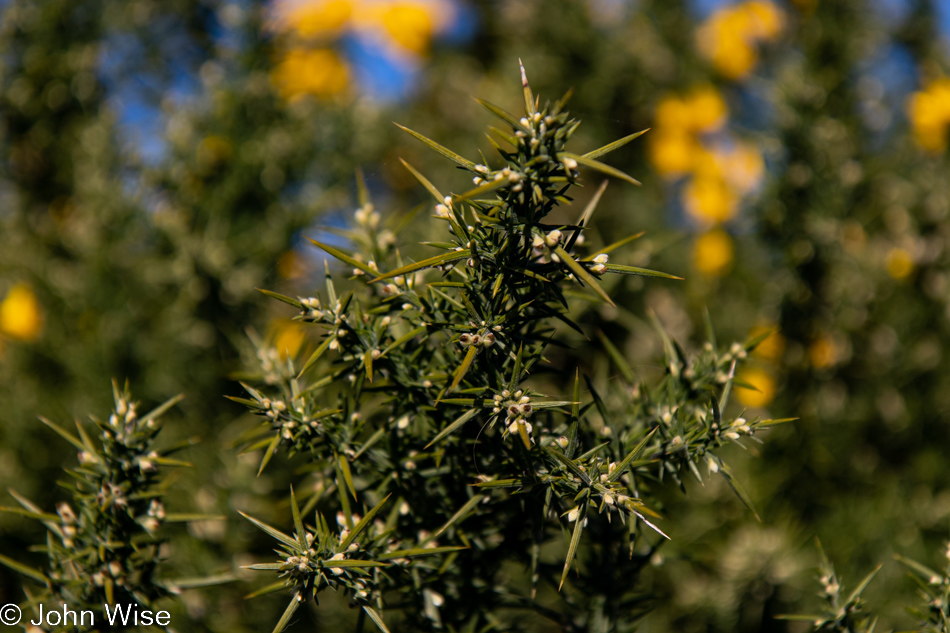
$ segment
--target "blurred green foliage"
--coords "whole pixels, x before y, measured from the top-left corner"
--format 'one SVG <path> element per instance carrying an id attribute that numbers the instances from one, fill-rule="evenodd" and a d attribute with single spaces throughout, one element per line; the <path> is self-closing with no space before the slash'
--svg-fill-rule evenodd
<path id="1" fill-rule="evenodd" d="M 602 330 L 640 375 L 655 376 L 660 341 L 640 316 L 649 308 L 684 348 L 700 346 L 704 308 L 724 340 L 739 337 L 752 327 L 778 328 L 753 358 L 748 379 L 762 390 L 737 394 L 749 406 L 802 420 L 772 433 L 759 458 L 734 462 L 764 520 L 756 525 L 723 487 L 694 485 L 663 500 L 666 513 L 695 516 L 659 554 L 649 588 L 666 596 L 642 625 L 653 630 L 789 631 L 798 624 L 773 619 L 774 614 L 815 611 L 810 575 L 818 563 L 810 539 L 818 535 L 841 576 L 852 583 L 885 564 L 863 595 L 881 619 L 878 628 L 914 626 L 901 609 L 918 598 L 890 554 L 931 562 L 947 537 L 950 503 L 944 446 L 948 446 L 948 280 L 947 37 L 939 29 L 940 0 L 804 0 L 733 4 L 705 15 L 683 0 L 521 0 L 467 3 L 461 18 L 474 24 L 472 37 L 456 41 L 387 17 L 396 30 L 437 36 L 410 59 L 417 70 L 407 101 L 381 103 L 367 94 L 353 65 L 346 90 L 284 100 L 271 75 L 288 48 L 287 35 L 268 28 L 267 5 L 201 1 L 9 1 L 2 8 L 0 227 L 0 411 L 0 480 L 48 508 L 62 495 L 51 486 L 69 452 L 52 442 L 35 415 L 62 419 L 109 407 L 108 379 L 126 379 L 147 404 L 185 392 L 178 420 L 171 413 L 165 434 L 203 437 L 185 458 L 197 465 L 180 482 L 193 493 L 167 503 L 176 510 L 227 513 L 229 521 L 204 524 L 173 540 L 171 556 L 186 576 L 222 572 L 271 547 L 233 516 L 236 507 L 262 517 L 289 509 L 264 506 L 268 493 L 284 496 L 292 465 L 257 478 L 254 459 L 238 457 L 231 440 L 248 424 L 221 395 L 240 393 L 228 376 L 250 350 L 243 328 L 288 336 L 254 286 L 307 295 L 320 261 L 298 243 L 301 228 L 346 225 L 356 204 L 352 172 L 361 164 L 386 206 L 409 208 L 423 199 L 395 156 L 460 192 L 467 184 L 459 174 L 394 134 L 393 118 L 466 154 L 491 148 L 479 134 L 485 118 L 472 94 L 517 110 L 507 85 L 521 57 L 537 92 L 554 95 L 575 87 L 572 109 L 585 119 L 576 141 L 586 151 L 651 125 L 649 152 L 635 144 L 617 151 L 610 162 L 641 178 L 642 189 L 607 188 L 593 227 L 605 238 L 648 230 L 624 263 L 663 269 L 688 278 L 680 287 L 646 287 L 631 277 L 607 289 L 619 307 L 588 310 L 579 321 L 586 331 Z M 183 594 L 194 630 L 261 630 L 276 621 L 284 604 L 243 603 L 246 587 L 237 584 Z M 613 372 L 602 347 L 582 343 L 557 353 L 602 380 Z M 0 515 L 5 548 L 21 549 L 40 540 L 31 522 Z M 353 51 L 339 29 L 315 45 L 343 60 Z M 22 599 L 17 577 L 1 575 L 0 603 Z M 128 122 L 128 85 L 148 107 L 139 122 Z M 733 147 L 746 149 L 744 164 L 728 160 Z"/>

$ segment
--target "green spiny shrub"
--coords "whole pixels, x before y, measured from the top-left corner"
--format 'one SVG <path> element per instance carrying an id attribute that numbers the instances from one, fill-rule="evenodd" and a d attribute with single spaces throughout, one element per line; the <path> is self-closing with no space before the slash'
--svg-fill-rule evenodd
<path id="1" fill-rule="evenodd" d="M 138 412 L 127 385 L 121 390 L 113 381 L 114 409 L 106 421 L 91 416 L 96 433 L 89 434 L 84 425 L 77 421 L 75 434 L 44 418 L 43 422 L 77 449 L 79 467 L 67 470 L 73 484 L 61 484 L 72 492 L 72 502 L 58 502 L 55 514 L 48 513 L 14 491 L 9 491 L 23 508 L 3 507 L 0 511 L 14 513 L 43 522 L 47 531 L 46 545 L 38 548 L 47 554 L 48 563 L 45 569 L 36 569 L 5 556 L 0 556 L 0 563 L 43 585 L 37 593 L 27 592 L 29 605 L 39 617 L 38 609 L 41 604 L 49 611 L 53 604 L 63 604 L 72 611 L 91 611 L 99 616 L 100 624 L 106 620 L 105 605 L 114 610 L 122 604 L 151 608 L 157 600 L 177 595 L 183 588 L 215 582 L 214 579 L 176 582 L 162 577 L 162 528 L 168 522 L 193 520 L 207 517 L 166 513 L 163 499 L 172 480 L 161 473 L 162 468 L 191 465 L 168 456 L 189 445 L 189 441 L 161 450 L 154 448 L 155 440 L 161 429 L 158 419 L 182 398 L 172 398 L 144 415 Z M 72 628 L 63 620 L 60 630 L 90 630 L 94 622 L 77 621 Z"/>
<path id="2" fill-rule="evenodd" d="M 748 506 L 749 499 L 717 452 L 722 446 L 756 439 L 757 432 L 779 421 L 723 417 L 736 365 L 759 340 L 718 349 L 713 334 L 702 352 L 689 356 L 660 330 L 667 354 L 661 380 L 643 384 L 611 342 L 600 337 L 620 376 L 601 386 L 572 368 L 555 367 L 547 355 L 583 329 L 572 319 L 571 301 L 613 303 L 600 282 L 607 273 L 676 279 L 673 275 L 609 262 L 609 255 L 636 235 L 585 254 L 582 239 L 604 187 L 594 194 L 574 225 L 547 220 L 579 184 L 581 166 L 639 185 L 632 177 L 599 161 L 600 157 L 643 134 L 638 132 L 585 155 L 568 151 L 568 142 L 579 124 L 565 109 L 568 97 L 540 107 L 522 71 L 525 111 L 519 118 L 488 102 L 480 102 L 506 126 L 491 129 L 501 163 L 472 162 L 416 132 L 405 130 L 472 176 L 475 188 L 447 196 L 412 166 L 405 166 L 435 199 L 433 219 L 447 229 L 446 239 L 426 243 L 443 253 L 412 262 L 402 257 L 394 242 L 399 220 L 384 225 L 362 184 L 355 229 L 344 234 L 358 253 L 313 241 L 353 272 L 345 290 L 338 289 L 327 266 L 325 294 L 297 298 L 264 291 L 298 310 L 295 317 L 321 334 L 316 349 L 302 364 L 257 340 L 259 365 L 248 370 L 247 398 L 234 398 L 266 420 L 246 438 L 249 450 L 263 450 L 262 471 L 277 453 L 306 454 L 318 483 L 301 508 L 292 490 L 293 535 L 247 517 L 280 543 L 277 561 L 250 566 L 277 574 L 279 580 L 256 593 L 289 588 L 293 597 L 274 632 L 284 629 L 301 603 L 327 589 L 340 590 L 361 608 L 358 628 L 368 616 L 384 631 L 383 608 L 398 611 L 418 629 L 479 630 L 508 627 L 516 612 L 536 612 L 568 630 L 630 631 L 652 598 L 637 581 L 664 538 L 651 497 L 667 477 L 680 484 L 687 470 L 703 481 L 700 467 L 723 476 Z M 556 398 L 547 394 L 573 381 L 572 396 Z M 559 595 L 573 566 L 579 578 Z"/>

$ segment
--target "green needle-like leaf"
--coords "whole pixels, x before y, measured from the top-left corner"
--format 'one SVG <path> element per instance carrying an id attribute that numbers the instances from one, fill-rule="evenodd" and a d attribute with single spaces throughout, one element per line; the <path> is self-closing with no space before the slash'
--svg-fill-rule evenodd
<path id="1" fill-rule="evenodd" d="M 475 171 L 476 164 L 462 157 L 434 141 L 417 132 L 396 123 L 396 126 L 413 136 L 427 145 L 438 153 L 454 162 L 458 165 L 470 171 Z"/>
<path id="2" fill-rule="evenodd" d="M 453 380 L 450 387 L 446 392 L 446 395 L 451 394 L 461 382 L 471 366 L 478 350 L 477 345 L 471 345 L 468 349 L 461 364 L 457 369 L 453 377 Z"/>
<path id="3" fill-rule="evenodd" d="M 500 119 L 508 123 L 511 127 L 526 133 L 530 130 L 521 124 L 519 119 L 509 112 L 502 108 L 490 102 L 476 97 L 474 100 L 484 107 Z"/>
<path id="4" fill-rule="evenodd" d="M 846 600 L 846 604 L 854 604 L 863 592 L 883 566 L 882 562 L 871 572 L 867 575 L 851 593 Z"/>
<path id="5" fill-rule="evenodd" d="M 767 339 L 774 334 L 778 332 L 778 328 L 771 328 L 749 338 L 743 345 L 744 351 L 750 352 Z"/>
<path id="6" fill-rule="evenodd" d="M 751 498 L 741 485 L 729 467 L 718 457 L 714 457 L 719 466 L 719 471 L 732 489 L 742 502 L 753 514 L 758 522 L 762 522 L 755 509 Z"/>
<path id="7" fill-rule="evenodd" d="M 637 381 L 632 369 L 627 361 L 614 344 L 604 335 L 602 331 L 597 332 L 602 344 L 615 364 L 622 374 L 628 385 L 632 385 Z"/>
<path id="8" fill-rule="evenodd" d="M 295 539 L 284 533 L 240 511 L 238 511 L 243 517 L 250 521 L 263 531 L 277 540 L 294 549 L 298 548 L 298 543 Z"/>
<path id="9" fill-rule="evenodd" d="M 592 261 L 597 255 L 604 254 L 608 254 L 621 247 L 641 237 L 645 234 L 645 230 L 640 232 L 630 235 L 609 245 L 604 247 L 584 258 L 580 261 Z"/>
<path id="10" fill-rule="evenodd" d="M 329 254 L 352 267 L 358 269 L 371 276 L 377 275 L 378 271 L 373 269 L 365 263 L 357 260 L 341 250 L 326 244 L 317 241 L 308 237 L 306 239 Z"/>
<path id="11" fill-rule="evenodd" d="M 610 143 L 600 148 L 584 154 L 583 157 L 590 159 L 596 159 L 623 146 L 648 132 L 650 128 L 648 128 L 641 131 L 634 133 Z"/>
<path id="12" fill-rule="evenodd" d="M 349 461 L 345 455 L 338 455 L 338 462 L 339 468 L 348 489 L 353 498 L 356 499 L 357 495 L 352 477 Z"/>
<path id="13" fill-rule="evenodd" d="M 605 265 L 607 272 L 629 275 L 652 277 L 663 278 L 675 280 L 684 280 L 684 278 L 658 271 L 631 266 L 609 263 Z"/>
<path id="14" fill-rule="evenodd" d="M 439 204 L 443 203 L 445 198 L 429 180 L 404 160 L 400 157 L 400 161 L 421 184 L 426 188 Z"/>
<path id="15" fill-rule="evenodd" d="M 298 592 L 294 594 L 291 600 L 277 624 L 271 633 L 281 633 L 289 623 L 293 615 L 304 599 L 303 594 Z"/>
<path id="16" fill-rule="evenodd" d="M 336 337 L 331 335 L 322 342 L 320 346 L 314 351 L 305 363 L 297 376 L 298 381 L 306 371 L 314 365 L 328 348 L 332 342 Z"/>
<path id="17" fill-rule="evenodd" d="M 299 300 L 273 291 L 267 289 L 255 288 L 258 292 L 299 309 L 303 307 Z"/>
<path id="18" fill-rule="evenodd" d="M 558 591 L 562 588 L 575 557 L 582 533 L 587 512 L 586 500 L 581 507 L 580 505 L 578 515 L 575 520 L 575 524 L 560 581 Z"/>
<path id="19" fill-rule="evenodd" d="M 38 416 L 41 422 L 52 429 L 58 434 L 79 450 L 81 451 L 85 450 L 84 444 L 76 437 L 53 422 L 42 416 Z"/>
<path id="20" fill-rule="evenodd" d="M 452 526 L 461 521 L 469 515 L 485 497 L 481 495 L 476 495 L 467 502 L 441 527 L 438 530 L 422 541 L 421 546 L 437 538 Z"/>
<path id="21" fill-rule="evenodd" d="M 387 494 L 383 499 L 360 520 L 352 529 L 345 539 L 340 543 L 340 551 L 344 551 L 354 542 L 357 537 L 370 523 L 382 507 L 388 500 L 391 494 Z"/>
<path id="22" fill-rule="evenodd" d="M 300 509 L 295 496 L 292 485 L 291 488 L 291 505 L 297 542 L 301 551 L 306 551 L 310 545 L 307 542 L 306 535 L 307 533 L 302 520 Z"/>
<path id="23" fill-rule="evenodd" d="M 567 152 L 562 152 L 557 156 L 562 161 L 566 158 L 574 159 L 578 163 L 598 171 L 602 173 L 625 181 L 635 185 L 640 186 L 642 183 L 631 176 L 615 168 L 588 157 Z"/>
<path id="24" fill-rule="evenodd" d="M 245 599 L 250 599 L 278 591 L 286 588 L 286 583 L 282 580 L 275 582 L 244 596 Z"/>
<path id="25" fill-rule="evenodd" d="M 616 307 L 613 301 L 590 273 L 559 245 L 556 245 L 553 249 L 563 263 L 581 280 L 588 285 L 592 287 L 595 292 L 610 305 Z"/>
<path id="26" fill-rule="evenodd" d="M 0 564 L 1 564 L 18 573 L 33 579 L 41 583 L 45 584 L 50 581 L 43 573 L 39 571 L 18 562 L 0 554 Z"/>
<path id="27" fill-rule="evenodd" d="M 267 446 L 261 461 L 257 475 L 259 477 L 273 456 L 275 454 L 281 438 L 279 434 L 275 434 Z"/>
<path id="28" fill-rule="evenodd" d="M 372 279 L 370 283 L 373 283 L 401 275 L 405 275 L 415 271 L 469 258 L 472 255 L 468 248 L 443 254 L 406 265 Z"/>
<path id="29" fill-rule="evenodd" d="M 377 557 L 382 561 L 403 558 L 409 558 L 423 556 L 437 555 L 467 549 L 466 547 L 450 546 L 444 546 L 442 547 L 427 547 L 398 550 L 392 551 Z"/>
<path id="30" fill-rule="evenodd" d="M 659 427 L 655 427 L 633 448 L 608 477 L 608 481 L 613 482 L 619 480 L 632 461 L 638 458 Z"/>
<path id="31" fill-rule="evenodd" d="M 586 206 L 579 218 L 576 224 L 580 227 L 584 227 L 588 225 L 589 221 L 609 183 L 609 180 L 604 180 L 598 188 L 594 195 Z M 577 229 L 574 234 L 579 234 L 581 230 Z"/>
<path id="32" fill-rule="evenodd" d="M 584 485 L 589 485 L 591 480 L 587 473 L 580 469 L 576 462 L 554 448 L 548 447 L 544 447 L 544 451 L 561 463 L 575 476 L 579 478 Z"/>
<path id="33" fill-rule="evenodd" d="M 463 414 L 437 434 L 424 448 L 427 449 L 457 430 L 478 413 L 479 409 L 472 409 Z"/>
<path id="34" fill-rule="evenodd" d="M 375 610 L 368 605 L 364 605 L 363 609 L 367 614 L 370 618 L 377 626 L 382 633 L 390 633 L 390 631 L 385 624 L 383 620 L 381 615 Z"/>

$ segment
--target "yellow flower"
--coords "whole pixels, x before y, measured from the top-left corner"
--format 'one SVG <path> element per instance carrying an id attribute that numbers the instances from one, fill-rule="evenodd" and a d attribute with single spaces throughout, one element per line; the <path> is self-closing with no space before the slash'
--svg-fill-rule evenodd
<path id="1" fill-rule="evenodd" d="M 710 132 L 720 129 L 725 123 L 728 116 L 728 108 L 720 93 L 713 86 L 705 85 L 696 88 L 682 98 L 675 96 L 668 96 L 661 99 L 656 108 L 656 126 L 658 130 L 672 133 L 685 132 Z"/>
<path id="2" fill-rule="evenodd" d="M 892 248 L 887 254 L 885 262 L 886 270 L 891 277 L 897 280 L 903 279 L 910 275 L 914 268 L 914 262 L 910 253 L 906 250 L 902 248 Z"/>
<path id="3" fill-rule="evenodd" d="M 379 34 L 397 56 L 407 54 L 411 57 L 423 56 L 428 53 L 434 35 L 449 22 L 451 7 L 445 0 L 387 0 L 366 3 L 354 17 L 355 26 L 357 30 Z"/>
<path id="4" fill-rule="evenodd" d="M 740 387 L 735 390 L 737 399 L 743 406 L 758 408 L 764 407 L 771 403 L 776 393 L 776 383 L 774 378 L 766 371 L 756 368 L 746 368 L 736 377 L 739 381 L 747 383 L 755 387 L 758 391 Z"/>
<path id="5" fill-rule="evenodd" d="M 291 358 L 296 356 L 305 341 L 305 330 L 299 323 L 288 320 L 281 320 L 273 323 L 273 330 L 272 339 L 274 348 L 276 348 L 282 359 Z"/>
<path id="6" fill-rule="evenodd" d="M 673 96 L 667 96 L 660 100 L 656 108 L 656 127 L 661 130 L 665 129 L 670 130 L 685 130 L 689 128 L 690 113 L 687 105 L 683 99 Z"/>
<path id="7" fill-rule="evenodd" d="M 773 3 L 760 0 L 753 0 L 742 5 L 749 21 L 748 32 L 755 40 L 762 41 L 774 40 L 783 29 L 784 17 L 781 11 Z"/>
<path id="8" fill-rule="evenodd" d="M 271 76 L 271 80 L 284 99 L 291 100 L 307 95 L 325 98 L 342 93 L 347 87 L 349 80 L 349 70 L 341 58 L 331 49 L 304 49 L 298 48 L 289 50 L 273 70 Z"/>
<path id="9" fill-rule="evenodd" d="M 17 284 L 10 289 L 0 305 L 0 333 L 25 341 L 34 341 L 41 335 L 43 327 L 43 317 L 41 308 L 33 291 L 26 284 Z"/>
<path id="10" fill-rule="evenodd" d="M 728 118 L 728 108 L 721 94 L 713 87 L 708 84 L 695 89 L 687 97 L 686 104 L 689 115 L 689 123 L 691 128 L 700 132 L 711 132 L 722 128 Z"/>
<path id="11" fill-rule="evenodd" d="M 702 150 L 697 140 L 690 134 L 678 131 L 665 131 L 661 128 L 657 133 L 649 137 L 648 149 L 650 160 L 656 170 L 661 174 L 670 178 L 674 178 L 684 175 L 692 169 L 694 158 Z"/>
<path id="12" fill-rule="evenodd" d="M 734 256 L 734 248 L 732 240 L 726 232 L 720 229 L 714 229 L 698 237 L 694 243 L 693 254 L 694 267 L 703 274 L 711 276 L 720 276 L 726 273 L 731 266 Z"/>
<path id="13" fill-rule="evenodd" d="M 925 151 L 936 154 L 946 150 L 948 143 L 948 126 L 950 126 L 950 78 L 943 77 L 931 82 L 921 91 L 912 94 L 908 100 L 907 109 L 915 142 Z"/>
<path id="14" fill-rule="evenodd" d="M 344 29 L 353 14 L 354 8 L 353 3 L 349 0 L 282 0 L 275 5 L 276 20 L 272 28 L 277 31 L 293 33 L 303 38 L 334 36 Z"/>
<path id="15" fill-rule="evenodd" d="M 734 217 L 738 208 L 738 196 L 725 179 L 714 173 L 699 173 L 684 187 L 683 200 L 687 212 L 694 218 L 704 223 L 715 224 L 726 222 Z"/>
<path id="16" fill-rule="evenodd" d="M 381 24 L 388 35 L 397 46 L 411 53 L 418 55 L 423 55 L 427 53 L 434 33 L 436 29 L 438 17 L 437 6 L 430 3 L 416 2 L 398 2 L 396 3 L 387 3 L 382 10 L 380 16 Z"/>
<path id="17" fill-rule="evenodd" d="M 752 0 L 738 5 L 726 7 L 715 12 L 697 31 L 697 45 L 701 53 L 707 57 L 719 73 L 730 79 L 741 79 L 750 73 L 758 61 L 757 43 L 775 39 L 783 27 L 784 15 L 774 3 L 757 0 Z"/>

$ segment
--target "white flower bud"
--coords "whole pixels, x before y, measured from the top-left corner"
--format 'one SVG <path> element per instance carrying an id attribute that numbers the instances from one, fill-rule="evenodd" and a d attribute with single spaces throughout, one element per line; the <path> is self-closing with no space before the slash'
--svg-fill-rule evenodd
<path id="1" fill-rule="evenodd" d="M 345 560 L 345 553 L 336 553 L 329 561 L 334 561 Z M 333 574 L 338 576 L 342 574 L 344 570 L 338 567 L 331 567 L 330 570 Z"/>

